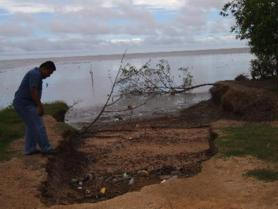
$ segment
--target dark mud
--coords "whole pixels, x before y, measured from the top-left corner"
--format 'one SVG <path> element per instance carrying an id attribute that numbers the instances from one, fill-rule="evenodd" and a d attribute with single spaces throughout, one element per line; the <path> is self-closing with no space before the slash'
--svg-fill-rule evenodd
<path id="1" fill-rule="evenodd" d="M 222 113 L 210 102 L 203 102 L 189 109 L 181 112 L 179 117 L 167 116 L 159 118 L 102 125 L 96 130 L 84 138 L 74 138 L 64 141 L 59 147 L 59 154 L 49 159 L 47 167 L 47 180 L 41 185 L 41 199 L 46 205 L 79 203 L 86 202 L 95 202 L 112 198 L 131 191 L 139 190 L 144 186 L 152 184 L 162 183 L 171 179 L 181 177 L 190 177 L 195 175 L 201 171 L 201 162 L 210 158 L 214 152 L 210 148 L 208 123 L 216 120 L 222 117 Z"/>

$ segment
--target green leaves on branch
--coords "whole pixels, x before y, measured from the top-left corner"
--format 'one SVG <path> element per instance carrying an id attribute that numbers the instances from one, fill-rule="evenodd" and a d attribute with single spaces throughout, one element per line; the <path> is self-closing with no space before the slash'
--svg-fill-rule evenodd
<path id="1" fill-rule="evenodd" d="M 160 60 L 158 64 L 155 65 L 155 67 L 151 67 L 151 63 L 150 61 L 143 65 L 142 67 L 138 68 L 132 65 L 128 64 L 122 67 L 120 76 L 117 82 L 117 85 L 119 89 L 121 94 L 141 95 L 144 94 L 168 94 L 166 93 L 175 94 L 179 90 L 185 89 L 191 86 L 192 82 L 192 75 L 189 73 L 187 68 L 181 68 L 177 69 L 174 74 L 170 67 L 170 66 L 166 60 Z"/>
<path id="2" fill-rule="evenodd" d="M 251 74 L 254 79 L 263 79 L 271 77 L 278 77 L 278 0 L 233 0 L 225 4 L 220 14 L 223 16 L 231 15 L 235 17 L 236 22 L 234 26 L 232 26 L 231 31 L 237 34 L 237 38 L 242 40 L 247 38 L 252 53 L 256 55 L 257 59 L 252 61 L 251 67 L 252 65 Z"/>

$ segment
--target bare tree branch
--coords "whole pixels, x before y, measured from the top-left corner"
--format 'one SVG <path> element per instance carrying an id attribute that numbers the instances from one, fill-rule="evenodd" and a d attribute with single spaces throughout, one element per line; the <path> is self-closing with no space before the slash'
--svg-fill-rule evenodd
<path id="1" fill-rule="evenodd" d="M 192 86 L 192 77 L 189 72 L 187 68 L 179 68 L 178 71 L 184 74 L 181 77 L 179 74 L 179 78 L 183 78 L 181 85 L 175 87 L 174 76 L 171 76 L 170 71 L 170 67 L 167 61 L 161 60 L 159 64 L 156 64 L 157 68 L 149 68 L 150 61 L 138 69 L 134 66 L 127 64 L 123 67 L 123 61 L 126 55 L 126 50 L 122 57 L 118 71 L 114 80 L 109 94 L 105 103 L 98 114 L 93 121 L 86 126 L 81 130 L 81 134 L 84 134 L 96 123 L 103 113 L 121 112 L 132 111 L 144 105 L 155 96 L 159 94 L 177 94 L 192 90 L 193 89 L 209 85 L 217 85 L 213 83 L 208 83 Z M 106 108 L 114 105 L 120 101 L 126 95 L 146 95 L 149 97 L 143 102 L 135 106 L 129 105 L 125 109 L 111 110 L 106 110 Z M 114 93 L 116 86 L 119 87 L 119 95 L 115 95 L 112 97 Z M 116 96 L 118 98 L 114 101 L 109 101 Z M 92 71 L 90 71 L 92 79 L 93 78 Z"/>
<path id="2" fill-rule="evenodd" d="M 89 125 L 85 127 L 81 130 L 81 134 L 85 134 L 97 121 L 101 116 L 102 114 L 105 110 L 111 98 L 114 91 L 114 89 L 116 85 L 118 77 L 119 76 L 121 71 L 124 58 L 126 55 L 126 50 L 122 57 L 120 66 L 117 73 L 113 84 L 107 99 L 106 102 L 97 116 Z"/>

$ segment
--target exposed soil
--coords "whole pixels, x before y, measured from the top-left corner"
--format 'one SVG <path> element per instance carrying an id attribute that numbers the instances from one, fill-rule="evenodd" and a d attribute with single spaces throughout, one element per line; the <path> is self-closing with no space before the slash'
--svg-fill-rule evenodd
<path id="1" fill-rule="evenodd" d="M 168 116 L 158 118 L 108 124 L 101 124 L 85 137 L 77 139 L 73 138 L 64 142 L 60 147 L 60 155 L 49 162 L 47 167 L 48 179 L 42 187 L 43 201 L 46 205 L 59 204 L 70 204 L 78 202 L 95 202 L 112 198 L 121 194 L 140 189 L 144 186 L 162 182 L 172 178 L 193 176 L 201 171 L 201 162 L 207 160 L 216 152 L 211 138 L 209 126 L 214 121 L 225 118 L 232 119 L 254 120 L 258 121 L 271 120 L 277 104 L 277 95 L 269 91 L 269 86 L 262 88 L 262 82 L 233 82 L 222 82 L 220 86 L 216 86 L 210 90 L 213 97 L 211 101 L 206 101 L 180 112 L 179 116 L 174 117 Z"/>
<path id="2" fill-rule="evenodd" d="M 259 109 L 258 114 L 243 114 L 234 110 L 250 107 L 254 107 L 253 103 L 245 102 L 246 106 L 232 98 L 229 104 L 228 97 L 251 92 L 249 99 L 261 94 L 272 97 L 274 92 L 264 94 L 264 89 L 256 90 L 261 84 L 252 84 L 248 81 L 243 85 L 233 85 L 228 82 L 223 84 L 225 91 L 216 88 L 213 100 L 200 103 L 181 112 L 178 117 L 169 116 L 153 119 L 147 119 L 136 121 L 121 122 L 114 124 L 102 124 L 98 126 L 84 137 L 74 137 L 63 141 L 61 135 L 55 128 L 57 123 L 50 117 L 44 118 L 51 141 L 58 147 L 59 155 L 47 158 L 41 155 L 27 156 L 18 155 L 10 161 L 0 163 L 0 208 L 15 209 L 43 208 L 51 206 L 51 209 L 70 209 L 77 208 L 114 209 L 118 208 L 127 209 L 171 209 L 175 208 L 186 209 L 278 209 L 278 199 L 276 193 L 278 186 L 277 182 L 271 183 L 259 182 L 252 178 L 243 177 L 242 173 L 255 168 L 263 168 L 276 165 L 269 165 L 262 161 L 252 158 L 233 158 L 225 159 L 214 157 L 215 149 L 212 138 L 222 133 L 220 131 L 223 127 L 238 126 L 245 122 L 232 121 L 231 119 L 242 120 L 270 120 L 274 118 L 269 116 L 269 108 L 274 112 L 277 103 L 259 103 L 268 107 Z M 18 140 L 12 147 L 13 151 L 22 150 L 23 140 Z M 212 101 L 218 101 L 217 105 Z"/>
<path id="3" fill-rule="evenodd" d="M 246 81 L 229 81 L 219 82 L 218 85 L 210 89 L 212 96 L 213 101 L 221 107 L 225 112 L 229 112 L 233 114 L 242 120 L 255 121 L 270 121 L 278 119 L 278 82 L 273 80 L 261 81 L 254 81 L 248 80 Z"/>
<path id="4" fill-rule="evenodd" d="M 43 201 L 46 205 L 59 204 L 69 204 L 79 202 L 95 202 L 108 199 L 122 194 L 128 192 L 140 189 L 144 186 L 151 184 L 156 184 L 169 179 L 180 177 L 190 177 L 197 174 L 201 171 L 201 162 L 208 159 L 212 156 L 213 152 L 210 148 L 209 138 L 210 139 L 208 122 L 219 117 L 219 112 L 215 111 L 211 111 L 209 115 L 205 114 L 201 116 L 203 124 L 196 120 L 190 120 L 190 123 L 184 119 L 185 112 L 181 113 L 181 117 L 177 118 L 166 117 L 153 120 L 150 119 L 138 122 L 126 122 L 110 125 L 102 126 L 95 132 L 84 138 L 69 140 L 60 145 L 60 155 L 50 160 L 47 167 L 48 176 L 47 180 L 42 187 Z M 213 107 L 212 102 L 202 102 L 196 110 L 191 109 L 191 114 L 195 114 L 203 108 L 205 110 Z"/>

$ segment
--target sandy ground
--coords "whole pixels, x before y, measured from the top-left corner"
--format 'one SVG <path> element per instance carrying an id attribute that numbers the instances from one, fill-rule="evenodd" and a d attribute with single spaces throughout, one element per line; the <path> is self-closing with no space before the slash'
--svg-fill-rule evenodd
<path id="1" fill-rule="evenodd" d="M 278 209 L 278 197 L 277 192 L 278 186 L 278 182 L 271 183 L 267 183 L 243 176 L 246 171 L 255 168 L 261 168 L 274 165 L 267 165 L 263 162 L 251 157 L 241 158 L 233 158 L 225 159 L 215 156 L 209 160 L 202 163 L 202 170 L 198 175 L 188 178 L 175 179 L 169 180 L 162 184 L 157 184 L 144 187 L 139 191 L 125 194 L 106 201 L 99 202 L 94 204 L 88 203 L 68 205 L 53 205 L 50 209 L 150 209 L 243 209 Z M 41 183 L 46 177 L 45 166 L 48 159 L 39 155 L 29 156 L 27 157 L 20 154 L 9 161 L 0 163 L 0 208 L 7 209 L 22 209 L 47 208 L 40 200 L 40 192 L 37 190 Z M 47 115 L 44 119 L 46 124 L 49 135 L 52 142 L 57 145 L 63 139 L 55 129 L 56 121 Z M 213 130 L 217 132 L 220 127 L 232 125 L 241 125 L 236 122 L 230 121 L 220 121 L 212 125 Z M 21 150 L 23 144 L 22 140 L 18 140 L 11 148 L 15 150 Z"/>
<path id="2" fill-rule="evenodd" d="M 23 138 L 14 142 L 10 148 L 18 153 L 15 157 L 8 161 L 2 162 L 0 164 L 0 208 L 7 209 L 26 209 L 37 208 L 43 206 L 40 200 L 40 193 L 38 189 L 42 181 L 44 181 L 46 177 L 45 167 L 47 162 L 47 157 L 41 155 L 25 156 L 23 154 L 23 147 L 24 143 Z M 57 132 L 55 127 L 57 123 L 53 118 L 49 116 L 45 116 L 44 119 L 49 137 L 55 148 L 62 139 L 62 138 Z"/>

